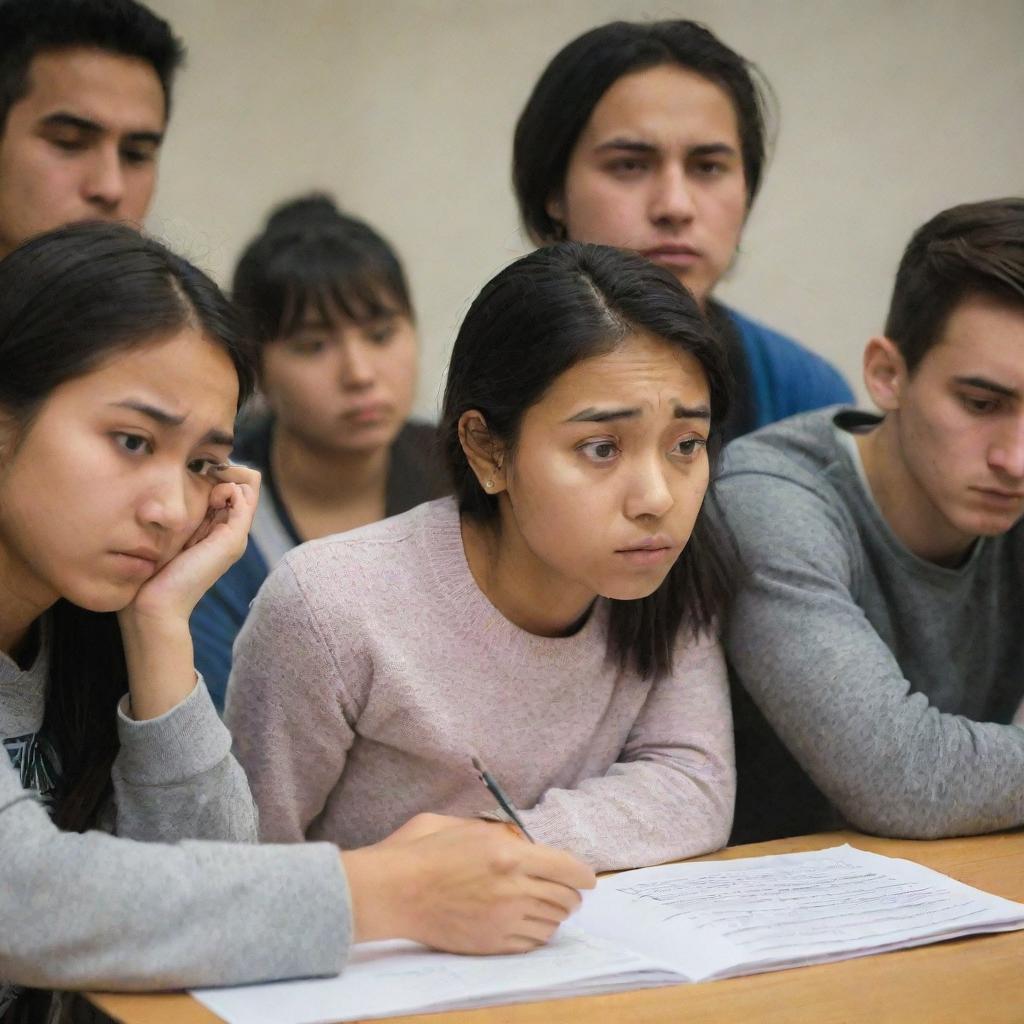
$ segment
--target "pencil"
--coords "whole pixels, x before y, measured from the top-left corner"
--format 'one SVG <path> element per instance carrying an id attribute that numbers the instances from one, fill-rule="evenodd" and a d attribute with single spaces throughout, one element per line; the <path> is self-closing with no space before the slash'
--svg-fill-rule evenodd
<path id="1" fill-rule="evenodd" d="M 523 823 L 514 807 L 492 775 L 488 772 L 478 758 L 474 756 L 471 760 L 474 767 L 478 773 L 481 780 L 501 808 L 525 837 L 533 844 L 535 841 Z"/>

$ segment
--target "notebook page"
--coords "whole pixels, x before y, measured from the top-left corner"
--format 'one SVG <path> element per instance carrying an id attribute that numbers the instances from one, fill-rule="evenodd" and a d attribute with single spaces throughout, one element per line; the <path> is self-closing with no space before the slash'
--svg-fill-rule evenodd
<path id="1" fill-rule="evenodd" d="M 634 953 L 563 925 L 553 942 L 526 955 L 475 957 L 438 953 L 407 942 L 382 942 L 357 945 L 341 977 L 194 991 L 193 996 L 229 1024 L 314 1024 L 398 1015 L 422 1011 L 556 998 L 562 995 L 609 991 L 681 981 Z"/>
<path id="2" fill-rule="evenodd" d="M 842 846 L 822 851 L 701 864 L 678 864 L 627 872 L 600 880 L 596 891 L 586 894 L 575 925 L 650 957 L 694 981 L 832 960 L 974 933 L 1024 927 L 1024 906 L 977 890 L 919 865 Z"/>

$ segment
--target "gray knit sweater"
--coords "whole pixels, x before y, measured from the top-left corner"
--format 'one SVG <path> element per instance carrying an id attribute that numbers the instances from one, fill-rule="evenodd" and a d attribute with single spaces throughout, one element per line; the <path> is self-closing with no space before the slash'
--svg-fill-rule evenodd
<path id="1" fill-rule="evenodd" d="M 736 690 L 738 793 L 736 842 L 848 823 L 869 832 L 917 839 L 980 833 L 1024 825 L 1024 729 L 1010 723 L 1024 693 L 1024 522 L 1001 536 L 978 540 L 963 565 L 948 569 L 916 557 L 893 535 L 860 475 L 857 451 L 843 431 L 877 421 L 868 415 L 832 409 L 794 417 L 733 443 L 727 450 L 717 494 L 751 573 L 730 615 L 726 653 L 741 684 Z"/>
<path id="2" fill-rule="evenodd" d="M 732 735 L 724 660 L 716 637 L 677 638 L 672 672 L 647 680 L 607 657 L 608 604 L 600 599 L 584 626 L 571 636 L 554 638 L 529 634 L 505 618 L 479 589 L 466 560 L 456 502 L 444 498 L 375 524 L 299 546 L 288 554 L 265 583 L 236 645 L 226 716 L 260 807 L 262 835 L 277 842 L 327 838 L 347 848 L 378 841 L 420 811 L 469 816 L 494 807 L 469 763 L 473 752 L 496 774 L 535 839 L 570 851 L 600 871 L 704 854 L 723 845 L 731 822 L 734 782 Z"/>
<path id="3" fill-rule="evenodd" d="M 328 844 L 281 847 L 252 845 L 258 827 L 245 776 L 230 754 L 230 735 L 220 722 L 201 680 L 188 699 L 160 718 L 140 723 L 119 712 L 120 753 L 113 768 L 114 798 L 110 818 L 117 835 L 64 833 L 55 828 L 35 792 L 26 788 L 11 761 L 25 762 L 42 719 L 46 666 L 45 650 L 26 672 L 0 653 L 0 976 L 1 984 L 67 989 L 97 988 L 138 990 L 223 984 L 336 973 L 343 966 L 350 940 L 348 892 L 337 849 Z"/>

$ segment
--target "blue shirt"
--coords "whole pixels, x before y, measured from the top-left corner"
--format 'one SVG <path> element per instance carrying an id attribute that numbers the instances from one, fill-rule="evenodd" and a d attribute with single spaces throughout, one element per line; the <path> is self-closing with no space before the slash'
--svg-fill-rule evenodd
<path id="1" fill-rule="evenodd" d="M 752 430 L 799 413 L 838 404 L 854 404 L 854 396 L 844 377 L 827 361 L 790 338 L 742 315 L 733 309 L 726 308 L 729 319 L 738 332 L 746 359 L 754 413 Z"/>

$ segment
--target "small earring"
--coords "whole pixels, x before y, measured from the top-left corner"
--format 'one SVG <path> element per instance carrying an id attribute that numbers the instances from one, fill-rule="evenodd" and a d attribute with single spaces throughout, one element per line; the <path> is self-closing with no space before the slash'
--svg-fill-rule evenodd
<path id="1" fill-rule="evenodd" d="M 486 489 L 490 490 L 494 485 L 493 478 L 486 481 L 484 485 Z"/>

